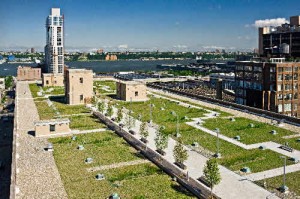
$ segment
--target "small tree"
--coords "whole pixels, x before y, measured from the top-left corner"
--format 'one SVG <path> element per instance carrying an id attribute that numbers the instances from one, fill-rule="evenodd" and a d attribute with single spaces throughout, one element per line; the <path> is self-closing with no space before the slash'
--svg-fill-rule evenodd
<path id="1" fill-rule="evenodd" d="M 134 126 L 133 125 L 132 119 L 130 115 L 130 111 L 128 111 L 125 118 L 125 124 L 129 130 L 130 129 Z"/>
<path id="2" fill-rule="evenodd" d="M 98 102 L 98 109 L 102 114 L 104 111 L 104 107 L 105 109 L 104 105 L 105 107 L 104 102 L 100 102 L 102 101 Z"/>
<path id="3" fill-rule="evenodd" d="M 119 108 L 117 112 L 116 122 L 120 122 L 123 118 L 123 112 L 121 108 Z"/>
<path id="4" fill-rule="evenodd" d="M 156 147 L 158 150 L 162 150 L 162 151 L 167 148 L 168 144 L 168 136 L 160 131 L 156 131 L 156 135 L 155 142 Z"/>
<path id="5" fill-rule="evenodd" d="M 113 108 L 112 104 L 108 104 L 107 110 L 107 114 L 110 118 L 113 114 Z"/>
<path id="6" fill-rule="evenodd" d="M 173 150 L 173 155 L 176 162 L 182 164 L 187 160 L 188 156 L 187 150 L 184 148 L 182 142 L 180 138 L 179 140 L 176 144 Z"/>
<path id="7" fill-rule="evenodd" d="M 148 129 L 147 122 L 142 122 L 140 126 L 140 133 L 143 139 L 144 138 L 146 141 L 147 139 L 147 138 L 149 135 Z"/>
<path id="8" fill-rule="evenodd" d="M 95 95 L 94 97 L 93 95 L 92 100 L 91 102 L 93 106 L 96 106 L 97 104 L 97 99 Z"/>
<path id="9" fill-rule="evenodd" d="M 11 76 L 7 76 L 5 79 L 5 88 L 7 89 L 11 87 L 12 87 L 13 83 L 13 77 Z"/>
<path id="10" fill-rule="evenodd" d="M 218 165 L 217 160 L 216 158 L 211 158 L 213 159 L 209 159 L 206 163 L 206 165 L 203 171 L 205 177 L 211 189 L 211 197 L 212 195 L 212 191 L 214 186 L 220 183 L 221 179 L 221 177 Z"/>

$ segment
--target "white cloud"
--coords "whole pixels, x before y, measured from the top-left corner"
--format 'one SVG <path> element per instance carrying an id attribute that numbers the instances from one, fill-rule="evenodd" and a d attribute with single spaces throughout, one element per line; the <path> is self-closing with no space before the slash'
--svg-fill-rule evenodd
<path id="1" fill-rule="evenodd" d="M 225 47 L 220 46 L 216 46 L 213 45 L 209 46 L 202 46 L 202 48 L 207 49 L 225 49 Z"/>
<path id="2" fill-rule="evenodd" d="M 117 47 L 120 49 L 127 49 L 128 48 L 128 44 L 122 44 Z"/>
<path id="3" fill-rule="evenodd" d="M 289 23 L 289 21 L 284 18 L 277 18 L 275 19 L 268 19 L 260 20 L 256 20 L 254 24 L 252 24 L 252 26 L 257 28 L 259 27 L 274 26 L 280 26 L 282 24 Z M 247 26 L 246 24 L 245 28 Z"/>
<path id="4" fill-rule="evenodd" d="M 189 47 L 185 45 L 174 45 L 173 48 L 181 49 L 185 49 Z"/>

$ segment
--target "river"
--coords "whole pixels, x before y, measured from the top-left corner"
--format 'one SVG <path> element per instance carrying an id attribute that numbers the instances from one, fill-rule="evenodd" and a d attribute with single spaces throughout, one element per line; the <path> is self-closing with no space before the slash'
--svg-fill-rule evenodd
<path id="1" fill-rule="evenodd" d="M 157 60 L 153 61 L 97 61 L 81 62 L 75 61 L 77 62 L 65 62 L 65 64 L 69 66 L 71 68 L 83 68 L 92 69 L 95 73 L 102 72 L 107 72 L 130 71 L 139 71 L 144 70 L 142 71 L 157 70 L 156 66 L 160 64 L 182 64 L 195 63 L 195 60 Z M 0 65 L 0 76 L 4 76 L 11 75 L 16 76 L 17 72 L 17 67 L 21 65 L 24 66 L 36 66 L 36 64 L 26 64 L 18 63 L 14 64 L 4 63 Z"/>

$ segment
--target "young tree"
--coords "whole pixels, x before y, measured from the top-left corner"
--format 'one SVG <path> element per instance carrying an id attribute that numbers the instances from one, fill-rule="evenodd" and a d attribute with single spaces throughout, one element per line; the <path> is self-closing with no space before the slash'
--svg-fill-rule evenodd
<path id="1" fill-rule="evenodd" d="M 93 106 L 96 106 L 97 104 L 97 100 L 96 96 L 93 96 L 91 102 Z"/>
<path id="2" fill-rule="evenodd" d="M 173 155 L 176 162 L 182 164 L 187 160 L 188 156 L 187 150 L 184 148 L 182 143 L 181 139 L 179 139 L 175 146 L 173 150 Z"/>
<path id="3" fill-rule="evenodd" d="M 156 135 L 155 142 L 156 147 L 158 150 L 162 150 L 162 151 L 167 148 L 168 144 L 168 136 L 160 131 L 156 131 Z"/>
<path id="4" fill-rule="evenodd" d="M 125 127 L 126 125 L 128 129 L 131 129 L 133 127 L 133 123 L 132 120 L 133 120 L 130 115 L 130 111 L 128 111 L 125 118 Z"/>
<path id="5" fill-rule="evenodd" d="M 142 122 L 140 126 L 140 131 L 141 137 L 145 139 L 146 141 L 147 139 L 147 138 L 149 135 L 148 129 L 147 122 Z"/>
<path id="6" fill-rule="evenodd" d="M 100 101 L 99 103 L 98 101 L 98 109 L 102 114 L 104 112 L 104 108 L 105 108 L 104 102 Z"/>
<path id="7" fill-rule="evenodd" d="M 108 104 L 107 110 L 107 114 L 110 118 L 113 114 L 113 108 L 112 104 Z"/>
<path id="8" fill-rule="evenodd" d="M 217 160 L 216 158 L 210 158 L 206 163 L 206 165 L 203 171 L 205 177 L 211 189 L 211 197 L 212 195 L 212 191 L 214 186 L 220 183 L 221 179 L 221 177 L 218 165 Z"/>
<path id="9" fill-rule="evenodd" d="M 120 122 L 123 118 L 123 113 L 122 108 L 119 108 L 117 112 L 116 122 Z"/>
<path id="10" fill-rule="evenodd" d="M 5 87 L 6 89 L 10 88 L 13 84 L 13 77 L 11 76 L 7 76 L 5 79 Z"/>

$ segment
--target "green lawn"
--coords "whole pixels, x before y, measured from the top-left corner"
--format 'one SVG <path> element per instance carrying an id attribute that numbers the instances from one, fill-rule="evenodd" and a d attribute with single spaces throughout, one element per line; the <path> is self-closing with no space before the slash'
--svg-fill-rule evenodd
<path id="1" fill-rule="evenodd" d="M 43 87 L 44 93 L 48 95 L 64 95 L 65 93 L 65 91 L 64 87 L 57 86 L 53 87 L 55 86 L 51 87 L 53 86 L 49 87 Z"/>
<path id="2" fill-rule="evenodd" d="M 102 123 L 100 123 L 99 119 L 93 116 L 94 115 L 86 114 L 88 115 L 83 115 L 73 116 L 69 117 L 70 121 L 70 127 L 71 129 L 84 130 L 97 129 L 101 128 L 105 128 L 106 126 Z"/>
<path id="3" fill-rule="evenodd" d="M 64 87 L 43 87 L 36 85 L 38 84 L 32 83 L 34 84 L 29 84 L 29 87 L 33 97 L 34 98 L 38 97 L 37 92 L 41 91 L 40 90 L 41 87 L 44 92 L 44 94 L 51 95 L 64 95 L 65 93 Z"/>
<path id="4" fill-rule="evenodd" d="M 286 185 L 288 186 L 289 190 L 295 193 L 299 196 L 300 196 L 300 171 L 296 172 L 286 174 Z M 275 192 L 278 191 L 277 189 L 282 186 L 283 182 L 283 175 L 275 177 L 267 179 L 266 178 L 267 189 L 271 191 L 271 192 Z M 255 182 L 261 186 L 263 186 L 264 181 L 263 180 Z"/>
<path id="5" fill-rule="evenodd" d="M 152 119 L 154 123 L 167 127 L 164 132 L 168 134 L 174 134 L 176 131 L 176 125 L 177 117 L 170 112 L 174 111 L 179 115 L 180 130 L 183 131 L 185 127 L 181 125 L 188 121 L 192 118 L 197 117 L 202 117 L 208 112 L 202 109 L 190 108 L 184 107 L 175 102 L 160 98 L 150 97 L 150 100 L 143 102 L 124 103 L 119 104 L 133 111 L 134 118 L 139 116 L 137 115 L 141 115 L 144 122 L 150 120 L 150 103 L 155 105 L 152 109 Z M 184 119 L 186 115 L 189 119 Z M 161 110 L 162 107 L 165 110 Z"/>
<path id="6" fill-rule="evenodd" d="M 280 154 L 269 150 L 263 150 L 257 149 L 247 150 L 230 143 L 226 141 L 219 139 L 220 147 L 220 152 L 222 157 L 219 161 L 219 163 L 230 169 L 234 171 L 238 171 L 244 167 L 249 167 L 252 172 L 258 172 L 275 168 L 282 167 L 282 159 L 280 159 Z M 186 145 L 190 145 L 194 142 L 198 142 L 201 146 L 210 151 L 215 153 L 217 149 L 216 145 L 217 139 L 216 137 L 202 131 L 194 128 L 185 124 L 182 125 L 186 125 L 185 131 L 181 131 L 182 140 Z M 287 164 L 293 164 L 293 161 L 287 161 Z"/>
<path id="7" fill-rule="evenodd" d="M 70 105 L 63 103 L 59 102 L 55 102 L 53 101 L 54 106 L 55 106 L 62 116 L 63 115 L 68 115 L 77 114 L 86 113 L 90 113 L 90 110 L 89 109 L 84 106 L 86 105 Z"/>
<path id="8" fill-rule="evenodd" d="M 37 86 L 37 84 L 29 84 L 29 88 L 31 92 L 33 98 L 34 98 L 38 97 L 37 92 L 39 92 L 41 87 Z"/>
<path id="9" fill-rule="evenodd" d="M 170 177 L 163 173 L 161 170 L 151 163 L 146 163 L 132 166 L 128 166 L 100 171 L 89 172 L 85 169 L 92 167 L 122 162 L 137 160 L 141 159 L 136 150 L 131 147 L 121 138 L 111 132 L 102 132 L 100 133 L 93 133 L 81 135 L 77 135 L 77 140 L 72 142 L 71 137 L 55 138 L 48 140 L 53 143 L 54 149 L 53 154 L 63 182 L 64 186 L 69 198 L 106 198 L 113 193 L 118 193 L 123 198 L 193 198 L 193 196 L 175 182 L 171 181 Z M 95 180 L 95 175 L 99 173 L 104 174 L 105 180 L 99 181 Z M 90 164 L 85 164 L 84 161 L 87 157 L 92 157 L 94 161 Z M 75 148 L 80 144 L 84 144 L 85 149 L 80 151 Z"/>
<path id="10" fill-rule="evenodd" d="M 255 121 L 248 119 L 239 117 L 234 119 L 237 120 L 233 122 L 228 119 L 218 118 L 209 119 L 204 122 L 203 126 L 214 131 L 215 127 L 220 129 L 220 133 L 228 137 L 233 138 L 238 135 L 239 135 L 241 139 L 240 142 L 247 144 L 251 144 L 263 142 L 272 141 L 276 142 L 280 144 L 284 144 L 286 140 L 281 137 L 294 134 L 293 132 L 264 123 Z M 276 129 L 277 135 L 273 135 L 269 132 Z M 255 125 L 252 129 L 249 125 L 251 123 Z"/>
<path id="11" fill-rule="evenodd" d="M 116 82 L 114 81 L 94 81 L 94 84 L 93 85 L 97 88 L 94 88 L 94 92 L 95 91 L 100 94 L 109 94 L 116 93 Z"/>
<path id="12" fill-rule="evenodd" d="M 50 107 L 48 105 L 46 101 L 35 101 L 35 104 L 37 108 L 40 119 L 41 120 L 47 120 L 55 118 L 56 115 L 57 117 L 57 115 L 54 110 Z"/>

